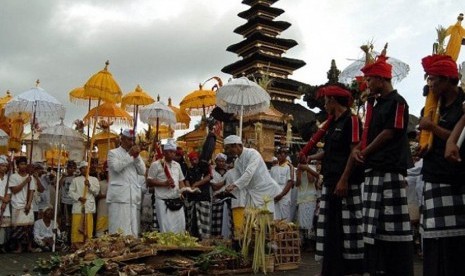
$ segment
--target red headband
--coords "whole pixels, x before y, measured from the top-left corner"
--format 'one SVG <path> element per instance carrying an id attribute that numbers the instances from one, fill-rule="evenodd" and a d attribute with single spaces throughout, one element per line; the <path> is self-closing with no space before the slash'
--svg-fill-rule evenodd
<path id="1" fill-rule="evenodd" d="M 451 57 L 447 55 L 430 55 L 422 59 L 422 65 L 425 72 L 429 75 L 442 76 L 454 78 L 458 78 L 458 72 L 457 65 Z"/>
<path id="2" fill-rule="evenodd" d="M 199 158 L 199 153 L 195 152 L 192 152 L 188 154 L 188 157 L 190 160 L 195 158 Z"/>
<path id="3" fill-rule="evenodd" d="M 388 58 L 384 56 L 378 56 L 375 62 L 371 64 L 365 65 L 361 70 L 364 74 L 365 77 L 370 77 L 375 76 L 390 79 L 392 78 L 392 65 L 391 65 L 386 62 Z"/>
<path id="4" fill-rule="evenodd" d="M 350 91 L 339 86 L 335 85 L 331 85 L 329 86 L 325 86 L 320 88 L 317 92 L 317 97 L 321 97 L 325 96 L 332 97 L 330 96 L 339 97 L 351 98 L 352 96 Z"/>

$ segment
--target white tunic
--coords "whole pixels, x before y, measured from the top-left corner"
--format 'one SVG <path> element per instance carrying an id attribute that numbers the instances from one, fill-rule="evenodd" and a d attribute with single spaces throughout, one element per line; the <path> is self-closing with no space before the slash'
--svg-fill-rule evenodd
<path id="1" fill-rule="evenodd" d="M 53 232 L 54 220 L 51 220 L 50 225 L 48 226 L 46 226 L 43 220 L 44 219 L 40 219 L 34 222 L 33 235 L 34 233 L 34 239 L 41 240 L 45 238 L 49 238 L 53 237 Z M 57 227 L 57 233 L 59 233 L 59 229 Z"/>
<path id="2" fill-rule="evenodd" d="M 82 210 L 82 204 L 79 200 L 80 197 L 83 197 L 85 184 L 84 185 L 85 176 L 80 176 L 74 178 L 70 186 L 69 192 L 69 196 L 73 199 L 72 214 L 81 214 Z M 89 175 L 88 179 L 90 183 L 90 187 L 87 189 L 85 207 L 85 214 L 91 213 L 95 213 L 96 209 L 95 196 L 98 195 L 100 188 L 98 179 Z"/>
<path id="3" fill-rule="evenodd" d="M 145 173 L 145 165 L 141 157 L 133 158 L 123 147 L 119 147 L 110 151 L 108 155 L 109 183 L 106 200 L 108 204 L 108 213 L 109 233 L 112 234 L 122 230 L 125 235 L 131 235 L 138 236 L 140 229 L 140 211 L 142 199 L 142 187 L 140 179 Z"/>
<path id="4" fill-rule="evenodd" d="M 141 157 L 139 156 L 135 158 L 129 155 L 127 151 L 123 147 L 119 147 L 108 152 L 109 184 L 107 194 L 107 203 L 134 203 L 140 206 L 141 200 L 142 188 L 139 181 L 139 176 L 145 174 L 145 165 Z"/>
<path id="5" fill-rule="evenodd" d="M 27 190 L 28 184 L 26 184 L 23 188 L 22 190 L 17 193 L 16 194 L 12 193 L 11 204 L 14 209 L 24 209 L 26 206 L 27 202 L 27 196 L 28 192 Z M 19 185 L 29 176 L 27 175 L 23 177 L 17 173 L 10 175 L 10 179 L 9 188 L 14 187 Z M 36 182 L 34 178 L 35 177 L 31 177 L 30 185 L 29 186 L 29 190 L 33 190 L 33 191 L 37 190 Z"/>
<path id="6" fill-rule="evenodd" d="M 4 180 L 0 180 L 0 196 L 3 197 L 5 196 L 5 192 L 7 179 L 7 175 L 5 175 L 3 179 Z M 6 204 L 6 206 L 5 210 L 2 216 L 11 217 L 10 206 L 10 204 Z M 7 193 L 11 195 L 11 191 L 7 191 L 9 192 Z M 1 206 L 1 202 L 0 204 Z"/>
<path id="7" fill-rule="evenodd" d="M 238 188 L 246 191 L 246 207 L 264 207 L 264 197 L 267 196 L 271 198 L 268 208 L 271 212 L 274 212 L 274 203 L 273 198 L 281 192 L 281 189 L 278 185 L 272 178 L 260 153 L 254 149 L 247 148 L 243 148 L 243 150 L 239 157 L 235 161 L 234 167 L 238 172 L 240 176 L 234 183 Z"/>
<path id="8" fill-rule="evenodd" d="M 175 188 L 163 187 L 155 187 L 155 208 L 160 232 L 168 232 L 181 233 L 185 231 L 185 217 L 184 208 L 174 211 L 168 209 L 163 199 L 179 198 L 179 182 L 184 180 L 184 176 L 182 172 L 181 167 L 177 161 L 165 162 L 167 166 L 175 185 Z M 147 178 L 156 180 L 157 181 L 166 181 L 167 179 L 161 160 L 159 160 L 152 163 L 149 169 Z"/>

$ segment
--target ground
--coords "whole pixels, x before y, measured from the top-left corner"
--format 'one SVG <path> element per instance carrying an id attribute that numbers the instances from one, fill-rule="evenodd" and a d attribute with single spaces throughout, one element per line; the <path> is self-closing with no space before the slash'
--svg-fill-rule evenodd
<path id="1" fill-rule="evenodd" d="M 17 276 L 22 275 L 40 275 L 32 271 L 35 261 L 39 258 L 47 258 L 51 253 L 23 253 L 21 254 L 0 254 L 0 276 L 4 276 L 13 275 Z M 302 263 L 297 270 L 286 271 L 282 271 L 271 273 L 273 275 L 278 275 L 295 276 L 299 275 L 312 276 L 319 273 L 320 267 L 319 263 L 315 262 L 313 253 L 304 253 L 302 256 Z M 415 275 L 422 275 L 422 261 L 419 259 L 415 259 Z M 242 274 L 245 275 L 255 275 L 253 274 Z"/>

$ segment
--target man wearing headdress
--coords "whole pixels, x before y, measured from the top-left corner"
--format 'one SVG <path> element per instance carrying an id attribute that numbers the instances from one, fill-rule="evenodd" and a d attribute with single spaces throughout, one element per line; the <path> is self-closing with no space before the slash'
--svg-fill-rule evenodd
<path id="1" fill-rule="evenodd" d="M 140 181 L 140 177 L 145 175 L 146 168 L 142 158 L 139 154 L 141 150 L 139 146 L 134 144 L 134 138 L 135 132 L 131 129 L 126 129 L 122 131 L 120 138 L 120 147 L 109 151 L 107 160 L 108 168 L 108 187 L 106 201 L 108 204 L 108 229 L 110 234 L 116 233 L 121 231 L 126 235 L 132 235 L 136 237 L 140 234 L 140 215 L 142 191 L 142 187 Z"/>
<path id="2" fill-rule="evenodd" d="M 97 196 L 100 190 L 99 182 L 96 177 L 90 176 L 86 179 L 86 173 L 88 165 L 87 161 L 81 161 L 78 166 L 81 173 L 81 175 L 73 179 L 69 189 L 69 196 L 73 199 L 71 233 L 71 242 L 74 247 L 77 248 L 88 239 L 92 239 L 93 227 L 94 229 L 93 215 L 96 211 L 96 205 L 95 196 Z"/>
<path id="3" fill-rule="evenodd" d="M 155 197 L 155 210 L 158 222 L 160 232 L 168 232 L 181 233 L 185 231 L 186 224 L 183 203 L 180 197 L 180 189 L 184 187 L 184 176 L 182 172 L 181 167 L 174 159 L 176 152 L 176 144 L 173 139 L 168 139 L 167 143 L 164 145 L 163 150 L 164 158 L 158 160 L 152 163 L 147 174 L 147 187 L 154 187 Z"/>
<path id="4" fill-rule="evenodd" d="M 196 152 L 190 152 L 188 156 L 191 166 L 187 171 L 185 182 L 186 187 L 196 188 L 200 189 L 200 193 L 193 193 L 187 194 L 188 205 L 187 212 L 187 218 L 186 223 L 188 232 L 192 235 L 200 238 L 204 238 L 210 235 L 211 225 L 211 202 L 210 185 L 211 175 L 204 175 L 203 171 L 199 163 L 199 154 Z"/>
<path id="5" fill-rule="evenodd" d="M 237 173 L 238 178 L 226 187 L 226 191 L 234 193 L 236 189 L 241 190 L 241 194 L 244 190 L 246 201 L 245 206 L 248 207 L 264 208 L 266 206 L 271 213 L 275 213 L 274 198 L 281 193 L 282 190 L 276 182 L 271 176 L 263 159 L 259 152 L 255 149 L 243 147 L 242 141 L 240 137 L 236 135 L 230 135 L 224 139 L 224 143 L 225 151 L 231 156 L 237 156 L 234 165 L 234 169 Z"/>
<path id="6" fill-rule="evenodd" d="M 405 100 L 393 87 L 391 83 L 392 75 L 392 66 L 386 62 L 387 58 L 383 55 L 378 57 L 374 63 L 367 65 L 361 69 L 365 76 L 370 93 L 367 108 L 365 124 L 360 145 L 354 149 L 352 155 L 356 161 L 365 164 L 365 173 L 363 211 L 365 251 L 365 258 L 367 262 L 367 269 L 370 274 L 384 273 L 388 275 L 413 275 L 413 240 L 407 203 L 405 178 L 410 156 L 410 152 L 407 134 L 407 127 L 409 119 L 408 106 Z"/>
<path id="7" fill-rule="evenodd" d="M 31 252 L 33 251 L 32 242 L 32 229 L 34 221 L 34 215 L 32 209 L 32 203 L 34 191 L 37 189 L 36 183 L 36 179 L 32 174 L 32 170 L 28 166 L 27 161 L 27 157 L 21 156 L 16 159 L 17 170 L 18 169 L 17 173 L 11 175 L 9 186 L 12 196 L 11 200 L 12 214 L 12 222 L 13 230 L 11 238 L 16 244 L 15 252 L 19 253 L 23 251 L 22 244 L 27 244 L 27 250 Z"/>
<path id="8" fill-rule="evenodd" d="M 463 257 L 465 253 L 465 162 L 448 162 L 445 158 L 446 142 L 456 124 L 464 114 L 462 107 L 465 97 L 463 90 L 458 85 L 459 77 L 456 63 L 449 56 L 441 55 L 434 55 L 423 58 L 422 63 L 431 85 L 432 93 L 438 95 L 440 104 L 439 113 L 439 120 L 436 125 L 431 118 L 432 114 L 424 114 L 419 123 L 420 129 L 431 131 L 433 135 L 433 141 L 432 148 L 424 155 L 422 171 L 424 183 L 423 198 L 422 202 L 421 231 L 423 239 L 423 248 L 424 258 L 423 267 L 424 275 L 465 275 L 465 268 L 463 264 Z M 465 158 L 465 147 L 462 146 L 456 153 L 461 159 Z"/>
<path id="9" fill-rule="evenodd" d="M 364 177 L 362 167 L 353 167 L 353 162 L 349 160 L 351 150 L 360 142 L 361 124 L 357 116 L 351 114 L 352 97 L 351 92 L 344 87 L 335 85 L 329 85 L 321 88 L 317 91 L 320 97 L 324 97 L 325 108 L 329 116 L 332 116 L 325 137 L 323 151 L 309 157 L 308 160 L 322 160 L 323 187 L 317 226 L 317 258 L 323 258 L 321 275 L 340 275 L 363 274 L 363 256 L 362 213 L 361 186 Z M 303 169 L 308 173 L 313 172 L 306 166 L 299 165 L 298 171 Z M 313 177 L 319 177 L 314 172 Z"/>

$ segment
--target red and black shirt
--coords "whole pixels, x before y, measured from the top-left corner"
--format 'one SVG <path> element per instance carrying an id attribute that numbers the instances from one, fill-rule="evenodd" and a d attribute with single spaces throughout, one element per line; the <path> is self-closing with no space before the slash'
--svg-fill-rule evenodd
<path id="1" fill-rule="evenodd" d="M 453 163 L 448 162 L 444 157 L 446 144 L 446 141 L 435 135 L 434 134 L 432 148 L 424 157 L 422 172 L 424 181 L 435 183 L 456 184 L 463 184 L 465 180 L 465 162 Z M 448 130 L 452 130 L 463 114 L 462 105 L 465 99 L 465 93 L 459 88 L 460 90 L 456 100 L 448 106 L 442 106 L 439 111 L 440 115 L 438 125 L 443 128 Z M 460 150 L 460 155 L 463 161 L 465 159 L 465 146 L 462 146 Z"/>
<path id="2" fill-rule="evenodd" d="M 368 131 L 367 146 L 385 129 L 391 129 L 395 130 L 395 136 L 378 150 L 365 157 L 365 165 L 367 169 L 373 169 L 377 171 L 406 174 L 408 166 L 408 161 L 411 157 L 407 134 L 407 129 L 409 118 L 409 108 L 404 98 L 398 94 L 397 89 L 382 97 L 378 97 L 375 101 L 373 108 L 372 119 Z"/>

